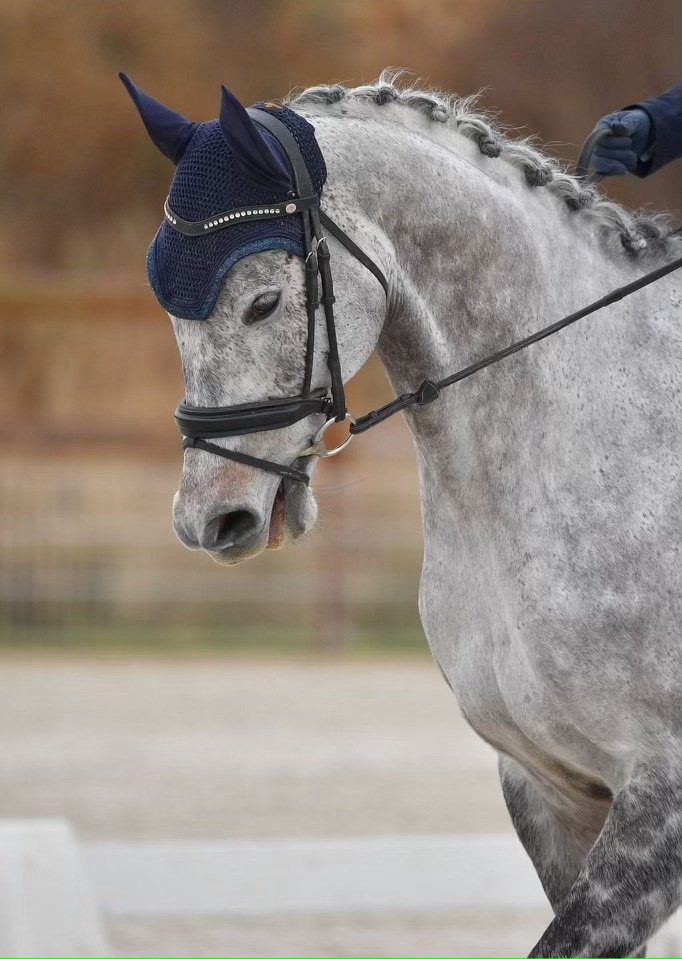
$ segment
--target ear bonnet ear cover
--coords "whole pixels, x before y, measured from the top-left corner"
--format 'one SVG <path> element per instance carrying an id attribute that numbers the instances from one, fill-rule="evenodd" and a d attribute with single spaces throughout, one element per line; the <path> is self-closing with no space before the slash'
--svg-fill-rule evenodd
<path id="1" fill-rule="evenodd" d="M 150 283 L 162 307 L 173 316 L 195 320 L 206 320 L 214 310 L 226 274 L 243 257 L 267 250 L 283 250 L 304 257 L 303 226 L 301 217 L 296 215 L 266 220 L 241 223 L 202 236 L 187 236 L 176 231 L 164 220 L 149 249 L 147 266 Z M 171 210 L 185 220 L 199 221 L 238 207 L 283 202 L 287 192 L 281 175 L 269 185 L 249 174 L 249 161 L 254 162 L 257 157 L 241 156 L 238 162 L 221 129 L 218 120 L 198 124 L 179 161 L 168 199 Z M 293 111 L 268 104 L 255 104 L 258 108 L 274 114 L 293 134 L 305 160 L 315 190 L 320 196 L 327 174 L 324 159 L 317 143 L 313 125 Z M 277 141 L 267 131 L 261 131 L 287 171 L 288 161 Z M 241 149 L 237 132 L 231 143 L 235 149 Z"/>
<path id="2" fill-rule="evenodd" d="M 119 77 L 136 107 L 150 137 L 159 150 L 174 163 L 178 163 L 198 125 L 160 102 L 135 85 L 133 81 L 124 73 L 119 73 Z"/>

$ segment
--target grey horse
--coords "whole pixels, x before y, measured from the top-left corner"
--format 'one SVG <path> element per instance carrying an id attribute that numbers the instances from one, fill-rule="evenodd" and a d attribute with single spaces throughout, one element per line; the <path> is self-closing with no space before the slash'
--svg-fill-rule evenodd
<path id="1" fill-rule="evenodd" d="M 407 413 L 419 469 L 425 548 L 419 607 L 429 646 L 471 727 L 498 752 L 501 785 L 513 824 L 543 883 L 555 915 L 530 956 L 643 956 L 647 940 L 682 900 L 682 643 L 680 627 L 680 284 L 675 275 L 445 392 L 437 403 Z M 313 87 L 285 102 L 312 122 L 329 171 L 322 206 L 383 269 L 389 283 L 388 300 L 374 277 L 334 240 L 330 240 L 338 309 L 337 330 L 345 380 L 377 349 L 397 393 L 412 391 L 426 375 L 434 380 L 557 319 L 680 254 L 681 243 L 662 217 L 632 214 L 571 175 L 525 140 L 512 140 L 476 110 L 475 101 L 406 87 L 391 73 L 372 85 Z M 199 406 L 229 405 L 297 392 L 306 342 L 302 260 L 288 252 L 272 249 L 242 258 L 228 274 L 208 322 L 172 318 L 183 364 L 187 402 Z M 175 530 L 183 543 L 229 565 L 256 556 L 265 546 L 294 541 L 313 527 L 317 508 L 309 488 L 196 449 L 188 449 L 174 509 Z M 304 452 L 318 424 L 313 417 L 277 431 L 215 441 L 279 463 L 292 463 Z M 326 385 L 325 328 L 320 320 L 312 382 Z M 242 319 L 265 294 L 277 305 L 265 320 L 246 325 Z"/>

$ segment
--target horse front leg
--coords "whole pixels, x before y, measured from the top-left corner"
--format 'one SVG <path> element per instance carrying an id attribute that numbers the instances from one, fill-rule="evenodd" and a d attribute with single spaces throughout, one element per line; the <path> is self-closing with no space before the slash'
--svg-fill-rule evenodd
<path id="1" fill-rule="evenodd" d="M 558 908 L 556 916 L 530 954 L 531 957 L 627 957 L 638 953 L 649 938 L 682 901 L 682 763 L 675 767 L 640 769 L 615 797 L 604 827 L 572 887 Z"/>
<path id="2" fill-rule="evenodd" d="M 531 773 L 507 755 L 499 757 L 498 768 L 504 799 L 517 835 L 533 864 L 555 914 L 576 880 L 594 843 L 599 835 L 610 809 L 610 800 L 574 807 L 563 797 L 559 810 L 556 803 L 550 802 L 547 792 Z"/>

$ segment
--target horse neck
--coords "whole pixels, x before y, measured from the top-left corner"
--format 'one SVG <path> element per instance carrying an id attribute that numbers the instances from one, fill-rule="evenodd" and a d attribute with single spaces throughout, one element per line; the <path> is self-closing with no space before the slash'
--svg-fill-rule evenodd
<path id="1" fill-rule="evenodd" d="M 390 311 L 377 347 L 396 393 L 414 390 L 424 378 L 437 379 L 521 337 L 600 296 L 634 276 L 636 270 L 625 255 L 618 257 L 602 248 L 597 228 L 586 214 L 572 211 L 541 187 L 528 187 L 520 172 L 501 159 L 482 158 L 476 145 L 453 132 L 444 131 L 437 141 L 396 124 L 374 129 L 360 124 L 345 131 L 350 140 L 341 155 L 363 157 L 348 177 L 364 215 L 380 225 L 391 249 L 394 289 Z M 471 410 L 485 400 L 485 372 L 445 393 L 437 402 L 406 415 L 421 462 L 427 463 L 452 443 L 463 449 L 462 434 L 471 428 Z M 525 397 L 533 397 L 533 383 L 523 380 Z M 525 366 L 525 358 L 521 355 L 504 363 Z M 533 376 L 532 363 L 525 373 Z"/>

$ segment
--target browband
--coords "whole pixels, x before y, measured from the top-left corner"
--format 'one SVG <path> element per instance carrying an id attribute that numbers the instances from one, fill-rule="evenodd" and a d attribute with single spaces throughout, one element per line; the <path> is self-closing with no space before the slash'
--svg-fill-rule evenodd
<path id="1" fill-rule="evenodd" d="M 167 197 L 164 203 L 164 212 L 167 222 L 177 231 L 188 236 L 199 236 L 237 224 L 241 224 L 247 221 L 251 222 L 298 214 L 309 209 L 318 203 L 318 196 L 309 196 L 301 198 L 297 197 L 278 204 L 239 207 L 226 212 L 214 215 L 209 220 L 187 221 L 171 210 Z"/>

